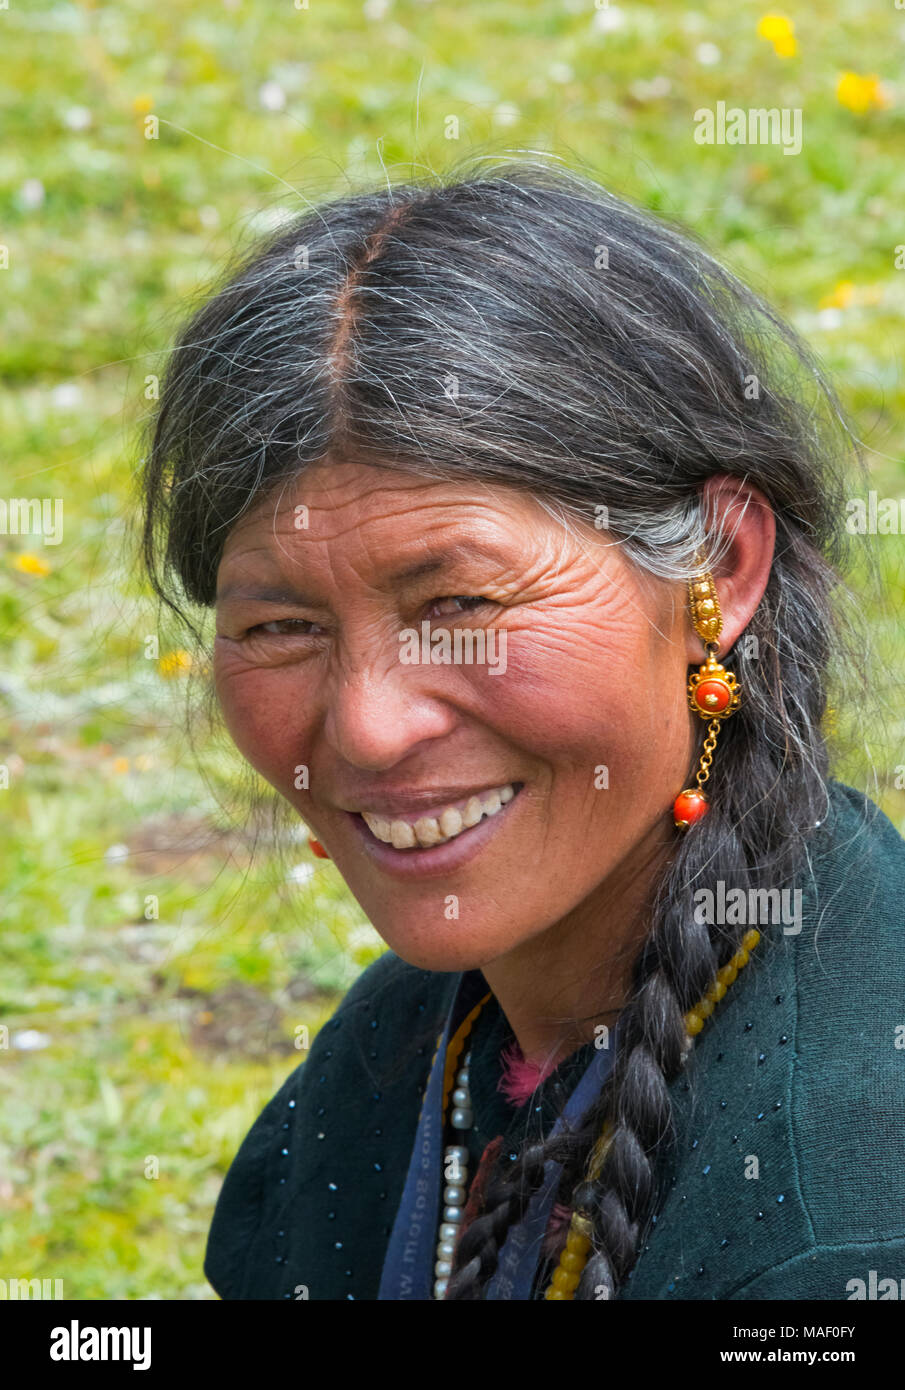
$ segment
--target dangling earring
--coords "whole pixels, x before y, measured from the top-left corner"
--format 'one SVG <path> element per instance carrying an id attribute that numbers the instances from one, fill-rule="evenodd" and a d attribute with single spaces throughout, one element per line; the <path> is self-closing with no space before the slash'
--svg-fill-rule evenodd
<path id="1" fill-rule="evenodd" d="M 331 857 L 322 844 L 315 838 L 309 835 L 309 847 L 315 856 L 325 859 L 330 859 Z"/>
<path id="2" fill-rule="evenodd" d="M 740 692 L 736 677 L 715 659 L 720 646 L 718 638 L 722 628 L 722 615 L 712 574 L 707 570 L 704 575 L 689 580 L 689 597 L 692 622 L 707 651 L 707 660 L 689 679 L 687 688 L 689 707 L 703 719 L 710 721 L 696 777 L 697 786 L 684 789 L 676 798 L 673 809 L 676 828 L 684 831 L 708 813 L 710 800 L 702 788 L 708 778 L 721 721 L 731 716 L 738 709 Z"/>

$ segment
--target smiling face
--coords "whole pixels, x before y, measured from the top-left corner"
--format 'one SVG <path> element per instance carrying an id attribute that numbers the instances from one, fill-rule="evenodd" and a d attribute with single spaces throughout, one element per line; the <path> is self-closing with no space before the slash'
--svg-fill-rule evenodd
<path id="1" fill-rule="evenodd" d="M 246 758 L 298 811 L 327 849 L 370 921 L 396 954 L 422 968 L 447 972 L 483 966 L 612 903 L 614 890 L 674 839 L 670 807 L 687 774 L 693 748 L 693 722 L 685 698 L 689 640 L 682 585 L 667 584 L 633 568 L 607 534 L 586 526 L 578 539 L 525 494 L 465 482 L 437 482 L 360 463 L 310 468 L 288 490 L 243 518 L 228 538 L 219 571 L 214 674 L 229 733 Z"/>

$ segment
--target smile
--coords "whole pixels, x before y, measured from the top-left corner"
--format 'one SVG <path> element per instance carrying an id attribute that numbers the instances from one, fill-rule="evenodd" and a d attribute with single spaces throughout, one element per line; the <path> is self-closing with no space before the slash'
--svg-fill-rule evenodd
<path id="1" fill-rule="evenodd" d="M 437 807 L 429 814 L 415 818 L 397 817 L 391 818 L 367 811 L 359 813 L 371 833 L 378 840 L 398 850 L 430 848 L 444 844 L 476 826 L 483 820 L 496 816 L 516 795 L 519 784 L 506 783 L 471 796 L 460 801 Z"/>

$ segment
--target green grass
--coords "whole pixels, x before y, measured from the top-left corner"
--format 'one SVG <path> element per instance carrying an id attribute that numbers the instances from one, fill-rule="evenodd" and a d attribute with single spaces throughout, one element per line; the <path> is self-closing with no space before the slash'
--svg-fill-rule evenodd
<path id="1" fill-rule="evenodd" d="M 198 760 L 186 749 L 182 675 L 166 679 L 144 648 L 158 621 L 130 561 L 127 531 L 147 377 L 159 369 L 187 299 L 201 295 L 230 249 L 308 200 L 380 181 L 388 170 L 442 170 L 471 151 L 552 150 L 650 207 L 687 222 L 786 313 L 824 358 L 867 446 L 872 483 L 882 497 L 902 495 L 905 382 L 896 352 L 905 304 L 905 271 L 895 269 L 895 248 L 904 242 L 905 11 L 860 0 L 792 7 L 799 53 L 783 60 L 755 32 L 762 10 L 745 3 L 610 5 L 608 22 L 588 3 L 396 3 L 372 18 L 346 0 L 279 3 L 11 3 L 0 19 L 4 56 L 0 242 L 9 248 L 0 343 L 3 497 L 63 497 L 65 534 L 58 548 L 15 536 L 0 540 L 0 626 L 3 632 L 0 761 L 10 769 L 3 807 L 0 1023 L 13 1043 L 36 1033 L 46 1046 L 0 1048 L 0 1277 L 63 1277 L 67 1297 L 206 1298 L 202 1248 L 221 1177 L 249 1125 L 302 1053 L 293 1044 L 299 1026 L 314 1034 L 352 979 L 382 948 L 331 868 L 286 835 L 276 846 L 235 814 L 247 781 L 234 756 L 197 723 Z M 693 111 L 716 104 L 801 107 L 806 138 L 799 157 L 772 147 L 696 146 Z M 890 535 L 872 546 L 886 589 L 869 611 L 879 654 L 902 676 L 903 539 Z M 905 795 L 894 786 L 895 766 L 905 763 L 905 726 L 896 725 L 886 754 L 874 749 L 878 800 L 904 826 Z M 836 99 L 836 80 L 849 67 L 886 82 L 891 103 L 856 115 Z M 865 785 L 868 758 L 854 756 L 839 771 Z M 183 637 L 163 631 L 161 653 L 179 651 Z M 143 138 L 146 114 L 159 116 L 159 139 Z M 294 883 L 289 870 L 302 862 L 314 875 Z M 701 62 L 700 44 L 719 49 L 716 63 Z M 20 568 L 29 552 L 48 572 Z M 445 138 L 453 115 L 460 138 Z"/>

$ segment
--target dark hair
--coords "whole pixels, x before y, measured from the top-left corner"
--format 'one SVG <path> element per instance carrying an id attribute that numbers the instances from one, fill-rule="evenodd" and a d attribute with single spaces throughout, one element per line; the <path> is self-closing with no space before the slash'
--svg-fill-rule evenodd
<path id="1" fill-rule="evenodd" d="M 631 996 L 620 1015 L 620 1048 L 611 1078 L 578 1131 L 555 1142 L 566 1194 L 580 1181 L 607 1115 L 613 1136 L 599 1178 L 582 1196 L 592 1207 L 595 1236 L 577 1298 L 618 1292 L 635 1260 L 656 1201 L 655 1163 L 672 1131 L 669 1086 L 682 1065 L 686 1015 L 736 949 L 745 929 L 697 923 L 693 896 L 703 877 L 746 889 L 789 883 L 827 806 L 828 756 L 822 729 L 829 665 L 839 643 L 831 596 L 842 556 L 845 462 L 854 452 L 844 417 L 812 354 L 767 305 L 720 266 L 690 237 L 606 192 L 593 179 L 537 160 L 487 164 L 476 173 L 349 194 L 307 211 L 255 249 L 181 332 L 166 371 L 145 464 L 144 557 L 158 596 L 184 614 L 184 600 L 210 606 L 225 537 L 243 512 L 315 461 L 344 456 L 446 479 L 485 480 L 527 490 L 567 525 L 608 512 L 608 534 L 640 568 L 678 581 L 714 564 L 727 540 L 701 508 L 700 488 L 718 472 L 747 480 L 766 494 L 776 516 L 776 549 L 767 588 L 744 637 L 757 640 L 736 661 L 746 696 L 719 739 L 719 791 L 706 818 L 681 840 L 650 905 L 650 928 L 635 964 Z M 482 1210 L 460 1238 L 447 1298 L 481 1298 L 511 1224 L 521 1217 L 555 1147 L 540 1141 L 497 1163 Z"/>

